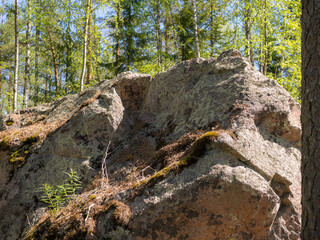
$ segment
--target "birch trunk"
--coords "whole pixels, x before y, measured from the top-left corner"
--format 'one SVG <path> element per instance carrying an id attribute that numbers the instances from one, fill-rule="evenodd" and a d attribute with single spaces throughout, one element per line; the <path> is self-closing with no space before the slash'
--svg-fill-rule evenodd
<path id="1" fill-rule="evenodd" d="M 214 6 L 212 1 L 211 0 L 210 7 L 210 56 L 213 57 L 214 51 L 214 17 L 213 19 L 214 13 Z"/>
<path id="2" fill-rule="evenodd" d="M 197 17 L 196 0 L 192 0 L 193 15 L 194 31 L 195 44 L 196 58 L 200 58 L 200 51 L 199 47 L 198 32 Z"/>
<path id="3" fill-rule="evenodd" d="M 30 0 L 28 0 L 27 7 L 27 20 L 26 39 L 26 49 L 25 70 L 24 89 L 24 107 L 27 108 L 28 106 L 29 91 L 30 81 L 30 41 L 31 23 L 30 19 L 31 7 Z"/>
<path id="4" fill-rule="evenodd" d="M 92 17 L 93 13 L 93 1 L 91 0 L 88 1 L 90 2 L 89 9 L 89 13 L 88 30 L 88 52 L 87 69 L 87 83 L 90 83 L 92 80 L 92 72 L 93 50 L 92 52 L 93 45 L 92 40 L 93 42 L 92 30 L 93 32 L 92 27 L 93 21 Z"/>
<path id="5" fill-rule="evenodd" d="M 38 93 L 39 87 L 39 51 L 40 33 L 40 23 L 39 19 L 37 19 L 36 26 L 36 32 L 35 49 L 35 99 L 34 103 L 36 106 L 38 102 L 38 98 L 39 92 Z M 41 3 L 41 1 L 39 0 L 38 3 L 38 7 L 40 7 Z"/>
<path id="6" fill-rule="evenodd" d="M 19 60 L 19 48 L 18 23 L 18 0 L 15 0 L 15 56 L 14 75 L 14 82 L 13 91 L 14 95 L 13 104 L 13 111 L 14 113 L 17 109 L 17 105 L 18 89 L 18 70 Z"/>
<path id="7" fill-rule="evenodd" d="M 266 75 L 267 73 L 267 53 L 268 55 L 267 48 L 267 17 L 265 17 L 264 22 L 264 57 L 263 70 L 263 74 Z M 267 0 L 265 0 L 265 9 L 267 9 Z"/>
<path id="8" fill-rule="evenodd" d="M 88 30 L 89 12 L 90 0 L 87 1 L 87 6 L 85 19 L 84 34 L 83 52 L 83 58 L 82 71 L 80 81 L 80 91 L 81 93 L 84 89 L 84 81 L 86 68 L 87 50 L 87 46 Z"/>
<path id="9" fill-rule="evenodd" d="M 168 10 L 166 10 L 165 17 L 165 52 L 167 56 L 169 53 L 169 26 L 170 28 L 169 15 Z"/>

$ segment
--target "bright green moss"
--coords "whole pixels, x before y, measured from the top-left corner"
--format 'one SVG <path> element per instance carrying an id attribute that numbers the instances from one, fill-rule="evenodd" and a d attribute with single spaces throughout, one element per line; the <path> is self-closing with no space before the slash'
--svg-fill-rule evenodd
<path id="1" fill-rule="evenodd" d="M 27 151 L 17 150 L 19 151 L 17 151 L 12 154 L 11 153 L 10 159 L 11 160 L 9 160 L 11 164 L 16 164 L 20 165 L 25 163 L 26 158 L 29 152 Z"/>
<path id="2" fill-rule="evenodd" d="M 89 199 L 92 200 L 96 199 L 96 195 L 91 195 L 90 194 Z"/>

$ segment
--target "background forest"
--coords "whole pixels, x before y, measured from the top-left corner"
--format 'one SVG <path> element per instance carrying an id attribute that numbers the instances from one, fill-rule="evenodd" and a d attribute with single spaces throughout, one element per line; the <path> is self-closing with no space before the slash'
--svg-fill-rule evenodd
<path id="1" fill-rule="evenodd" d="M 301 5 L 299 0 L 206 0 L 202 1 L 190 0 L 85 0 L 78 1 L 67 0 L 0 0 L 0 98 L 1 114 L 45 102 L 49 102 L 62 96 L 75 93 L 102 80 L 111 78 L 121 72 L 129 70 L 154 75 L 171 67 L 181 61 L 201 56 L 205 58 L 215 57 L 228 48 L 237 48 L 250 59 L 254 67 L 269 77 L 276 80 L 287 89 L 296 100 L 300 101 L 301 30 L 300 23 Z"/>

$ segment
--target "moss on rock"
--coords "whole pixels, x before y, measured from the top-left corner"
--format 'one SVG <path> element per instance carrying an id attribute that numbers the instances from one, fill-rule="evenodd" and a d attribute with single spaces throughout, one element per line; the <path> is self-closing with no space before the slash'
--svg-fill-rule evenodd
<path id="1" fill-rule="evenodd" d="M 26 145 L 32 145 L 36 143 L 39 139 L 39 135 L 35 133 L 36 134 L 34 134 L 31 136 L 29 136 L 23 140 L 23 144 Z"/>
<path id="2" fill-rule="evenodd" d="M 8 119 L 6 122 L 7 127 L 8 126 L 12 126 L 14 123 L 15 122 L 11 119 Z"/>
<path id="3" fill-rule="evenodd" d="M 157 181 L 164 178 L 174 171 L 182 171 L 185 167 L 189 166 L 197 161 L 199 157 L 203 155 L 205 153 L 206 149 L 206 145 L 219 136 L 219 132 L 214 131 L 210 131 L 205 133 L 195 140 L 191 147 L 187 152 L 184 157 L 182 157 L 179 161 L 175 162 L 155 173 L 155 174 L 148 178 L 137 183 L 133 186 L 134 188 L 147 184 L 153 184 Z"/>
<path id="4" fill-rule="evenodd" d="M 0 142 L 0 151 L 5 151 L 10 147 L 8 141 L 8 137 L 3 138 Z"/>

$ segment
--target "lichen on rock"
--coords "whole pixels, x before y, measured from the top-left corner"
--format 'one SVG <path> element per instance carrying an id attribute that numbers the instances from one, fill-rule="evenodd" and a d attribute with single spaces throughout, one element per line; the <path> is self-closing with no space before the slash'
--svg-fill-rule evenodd
<path id="1" fill-rule="evenodd" d="M 222 53 L 217 59 L 194 59 L 183 62 L 165 72 L 157 74 L 154 78 L 146 75 L 129 72 L 124 73 L 111 80 L 105 80 L 79 94 L 65 97 L 51 103 L 27 109 L 1 118 L 0 147 L 0 211 L 4 216 L 0 221 L 0 235 L 7 239 L 68 239 L 235 239 L 239 240 L 258 239 L 299 239 L 301 206 L 300 149 L 301 128 L 299 119 L 300 107 L 280 85 L 255 70 L 247 59 L 242 57 L 239 51 L 232 49 Z M 39 211 L 44 208 L 35 191 L 44 181 L 52 184 L 61 180 L 67 168 L 72 168 L 77 171 L 86 187 L 82 193 L 54 216 Z M 109 142 L 111 143 L 105 164 L 108 181 L 101 179 L 101 162 Z M 10 176 L 12 164 L 19 165 Z M 35 225 L 30 229 L 28 220 Z"/>

